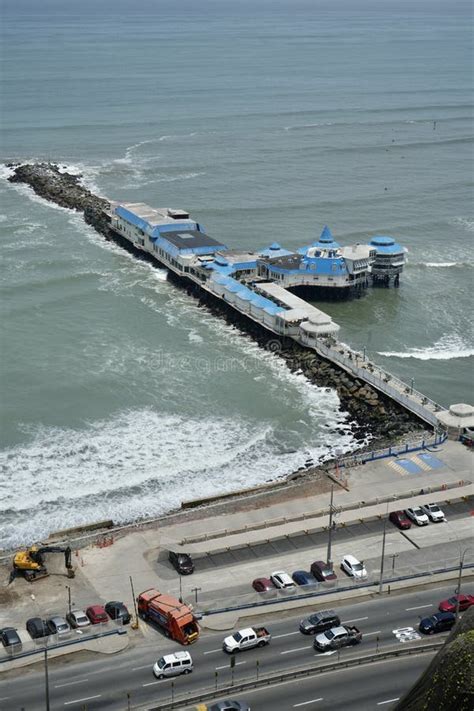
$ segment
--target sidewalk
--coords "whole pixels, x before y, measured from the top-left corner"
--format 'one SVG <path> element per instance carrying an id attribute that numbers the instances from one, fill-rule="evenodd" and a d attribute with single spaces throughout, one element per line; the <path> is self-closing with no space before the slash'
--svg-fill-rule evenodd
<path id="1" fill-rule="evenodd" d="M 388 458 L 369 462 L 346 473 L 349 479 L 349 491 L 334 485 L 334 507 L 346 509 L 338 517 L 338 522 L 346 522 L 361 518 L 387 515 L 387 496 L 394 501 L 388 505 L 388 510 L 405 508 L 413 504 L 413 496 L 419 504 L 473 495 L 473 453 L 458 442 L 447 441 L 442 445 L 426 452 L 426 460 L 420 458 L 420 452 L 412 453 L 403 458 Z M 208 517 L 183 522 L 168 526 L 161 531 L 161 546 L 168 548 L 181 548 L 190 554 L 221 549 L 225 538 L 225 547 L 245 544 L 284 535 L 288 535 L 314 527 L 327 525 L 330 495 L 324 494 L 294 499 L 264 507 L 213 516 L 211 508 Z M 440 491 L 423 495 L 422 491 L 428 491 L 433 487 L 438 487 Z M 376 498 L 383 499 L 383 503 L 377 504 Z M 290 521 L 294 517 L 300 517 L 299 521 Z M 202 546 L 203 538 L 207 535 L 208 539 Z"/>

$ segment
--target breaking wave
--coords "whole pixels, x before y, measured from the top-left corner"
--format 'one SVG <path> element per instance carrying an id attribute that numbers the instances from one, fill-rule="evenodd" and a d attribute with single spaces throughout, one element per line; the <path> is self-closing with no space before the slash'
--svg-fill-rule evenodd
<path id="1" fill-rule="evenodd" d="M 433 360 L 450 360 L 474 356 L 474 348 L 468 346 L 459 336 L 454 335 L 452 336 L 444 336 L 432 346 L 424 348 L 411 348 L 403 352 L 378 352 L 379 355 L 386 357 L 394 357 L 404 359 L 411 358 L 424 361 Z"/>

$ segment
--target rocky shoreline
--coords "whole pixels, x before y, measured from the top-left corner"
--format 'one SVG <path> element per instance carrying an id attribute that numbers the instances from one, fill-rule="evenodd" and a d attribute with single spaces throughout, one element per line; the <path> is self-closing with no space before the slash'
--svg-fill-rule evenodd
<path id="1" fill-rule="evenodd" d="M 311 383 L 336 390 L 340 399 L 342 411 L 348 412 L 352 421 L 351 428 L 355 437 L 360 441 L 372 438 L 371 446 L 382 446 L 412 432 L 416 433 L 426 429 L 426 424 L 391 400 L 363 382 L 352 377 L 346 372 L 290 339 L 280 339 L 213 296 L 169 271 L 169 279 L 198 299 L 200 304 L 250 336 L 262 347 L 271 351 L 284 360 L 291 371 L 302 373 Z M 23 183 L 29 185 L 39 196 L 60 206 L 82 212 L 85 220 L 107 239 L 114 241 L 143 260 L 143 253 L 138 252 L 125 240 L 111 231 L 109 220 L 106 214 L 111 205 L 106 198 L 96 196 L 81 184 L 81 176 L 67 173 L 65 168 L 52 163 L 9 164 L 14 173 L 7 179 L 13 183 Z M 145 256 L 148 262 L 157 263 L 153 258 Z"/>

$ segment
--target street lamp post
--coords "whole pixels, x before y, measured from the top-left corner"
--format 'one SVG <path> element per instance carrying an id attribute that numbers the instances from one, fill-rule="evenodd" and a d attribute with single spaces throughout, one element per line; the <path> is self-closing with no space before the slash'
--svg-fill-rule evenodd
<path id="1" fill-rule="evenodd" d="M 182 591 L 182 577 L 180 573 L 179 576 L 179 602 L 181 603 L 183 602 Z"/>
<path id="2" fill-rule="evenodd" d="M 332 569 L 333 562 L 331 558 L 332 535 L 333 525 L 333 502 L 334 486 L 331 486 L 331 494 L 329 512 L 329 524 L 328 535 L 327 558 L 327 565 Z"/>
<path id="3" fill-rule="evenodd" d="M 458 583 L 456 593 L 456 598 L 455 617 L 457 621 L 459 615 L 460 599 L 461 594 L 462 574 L 463 569 L 464 565 L 464 560 L 466 553 L 471 549 L 466 548 L 460 556 L 460 563 L 459 568 Z"/>
<path id="4" fill-rule="evenodd" d="M 191 589 L 191 591 L 195 593 L 195 602 L 197 606 L 198 600 L 198 592 L 202 590 L 201 589 L 200 587 L 196 587 Z"/>
<path id="5" fill-rule="evenodd" d="M 381 560 L 380 575 L 379 590 L 379 594 L 383 593 L 382 592 L 383 586 L 384 561 L 385 555 L 386 530 L 386 523 L 387 519 L 385 517 L 384 524 L 383 532 L 382 551 Z"/>
<path id="6" fill-rule="evenodd" d="M 71 590 L 70 586 L 66 585 L 65 587 L 67 588 L 68 592 L 68 611 L 70 615 L 72 609 L 71 594 Z"/>

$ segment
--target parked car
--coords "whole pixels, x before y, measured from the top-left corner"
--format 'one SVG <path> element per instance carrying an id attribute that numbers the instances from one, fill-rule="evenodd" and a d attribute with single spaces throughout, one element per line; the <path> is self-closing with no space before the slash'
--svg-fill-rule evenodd
<path id="1" fill-rule="evenodd" d="M 7 650 L 11 651 L 16 652 L 20 651 L 22 647 L 22 643 L 20 638 L 16 629 L 12 627 L 6 627 L 0 630 L 0 640 L 3 645 Z"/>
<path id="2" fill-rule="evenodd" d="M 322 561 L 314 561 L 311 566 L 311 572 L 315 577 L 319 581 L 323 582 L 327 581 L 336 580 L 337 576 L 333 568 L 326 563 Z"/>
<path id="3" fill-rule="evenodd" d="M 367 578 L 367 571 L 364 565 L 358 559 L 351 555 L 345 555 L 341 562 L 341 569 L 356 580 L 362 580 Z"/>
<path id="4" fill-rule="evenodd" d="M 169 551 L 168 559 L 176 570 L 179 573 L 183 575 L 192 574 L 194 571 L 194 564 L 190 555 L 185 553 L 180 553 Z"/>
<path id="5" fill-rule="evenodd" d="M 414 508 L 409 508 L 405 510 L 406 516 L 419 526 L 421 526 L 429 524 L 429 519 L 426 513 L 424 513 L 420 507 L 412 507 Z"/>
<path id="6" fill-rule="evenodd" d="M 430 504 L 425 504 L 420 506 L 421 510 L 425 513 L 432 522 L 442 522 L 446 521 L 444 513 L 437 504 L 432 503 Z"/>
<path id="7" fill-rule="evenodd" d="M 33 639 L 41 638 L 49 635 L 50 631 L 47 622 L 38 617 L 34 617 L 27 620 L 26 624 L 26 628 L 28 632 Z"/>
<path id="8" fill-rule="evenodd" d="M 217 702 L 209 706 L 205 707 L 206 711 L 251 711 L 250 707 L 247 703 L 243 701 L 233 700 L 226 700 Z"/>
<path id="9" fill-rule="evenodd" d="M 252 582 L 252 586 L 255 591 L 262 593 L 266 592 L 275 591 L 275 586 L 272 581 L 268 578 L 257 578 Z"/>
<path id="10" fill-rule="evenodd" d="M 55 616 L 47 620 L 47 624 L 51 634 L 56 634 L 61 637 L 69 636 L 71 632 L 71 628 L 68 622 L 62 617 L 58 616 Z"/>
<path id="11" fill-rule="evenodd" d="M 425 618 L 420 621 L 419 628 L 420 631 L 425 634 L 432 634 L 449 630 L 453 627 L 456 621 L 455 615 L 451 612 L 439 612 Z"/>
<path id="12" fill-rule="evenodd" d="M 331 628 L 340 626 L 340 619 L 334 610 L 322 610 L 324 611 L 319 611 L 300 621 L 299 630 L 304 634 L 314 634 L 321 633 Z"/>
<path id="13" fill-rule="evenodd" d="M 292 577 L 295 583 L 300 586 L 317 585 L 317 581 L 315 577 L 312 573 L 303 570 L 300 570 L 293 572 Z"/>
<path id="14" fill-rule="evenodd" d="M 458 599 L 459 599 L 459 611 L 464 611 L 473 605 L 474 605 L 474 596 L 469 594 L 467 595 L 462 594 L 458 595 L 455 595 L 447 599 L 440 602 L 438 609 L 442 612 L 450 612 L 454 613 L 456 611 Z"/>
<path id="15" fill-rule="evenodd" d="M 76 609 L 66 614 L 66 619 L 72 628 L 77 629 L 81 629 L 90 626 L 91 622 L 83 610 Z"/>
<path id="16" fill-rule="evenodd" d="M 389 518 L 390 521 L 401 530 L 406 530 L 411 528 L 411 522 L 403 510 L 395 511 L 390 513 Z"/>
<path id="17" fill-rule="evenodd" d="M 95 605 L 89 606 L 86 610 L 86 614 L 90 621 L 92 625 L 96 624 L 107 623 L 109 619 L 104 607 L 101 605 Z"/>
<path id="18" fill-rule="evenodd" d="M 276 588 L 288 590 L 297 588 L 296 587 L 295 583 L 289 575 L 289 574 L 284 571 L 276 571 L 270 574 L 270 578 Z"/>
<path id="19" fill-rule="evenodd" d="M 172 654 L 166 655 L 160 658 L 153 666 L 153 674 L 159 679 L 175 676 L 182 674 L 188 674 L 193 671 L 193 665 L 192 658 L 189 652 L 185 651 L 179 651 Z"/>
<path id="20" fill-rule="evenodd" d="M 111 619 L 121 621 L 123 625 L 129 624 L 131 620 L 131 616 L 127 608 L 123 602 L 116 601 L 112 601 L 105 604 L 105 609 L 107 613 Z"/>

